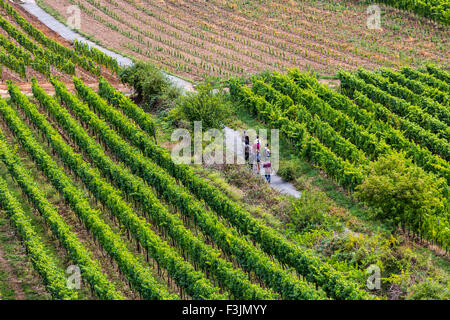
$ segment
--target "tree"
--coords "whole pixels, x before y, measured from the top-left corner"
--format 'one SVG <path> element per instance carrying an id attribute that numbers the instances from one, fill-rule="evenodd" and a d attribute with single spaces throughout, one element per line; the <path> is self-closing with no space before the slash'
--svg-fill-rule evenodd
<path id="1" fill-rule="evenodd" d="M 177 99 L 180 94 L 178 88 L 172 85 L 166 76 L 156 67 L 153 64 L 139 61 L 131 66 L 121 69 L 119 76 L 122 82 L 134 87 L 137 102 L 146 104 L 150 106 L 159 105 L 165 107 Z"/>
<path id="2" fill-rule="evenodd" d="M 443 178 L 438 178 L 434 175 L 426 172 L 418 166 L 414 165 L 410 159 L 406 159 L 403 154 L 389 154 L 381 157 L 370 165 L 368 175 L 356 189 L 356 196 L 368 205 L 379 209 L 376 214 L 377 217 L 388 221 L 392 223 L 396 226 L 401 226 L 403 230 L 407 227 L 421 234 L 425 232 L 424 228 L 429 217 L 433 215 L 444 215 L 446 200 L 442 193 L 445 182 Z"/>

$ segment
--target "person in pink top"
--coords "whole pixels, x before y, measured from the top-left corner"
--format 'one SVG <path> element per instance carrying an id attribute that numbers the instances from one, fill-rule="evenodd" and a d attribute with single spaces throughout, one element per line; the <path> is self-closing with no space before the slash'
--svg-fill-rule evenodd
<path id="1" fill-rule="evenodd" d="M 270 184 L 271 180 L 272 169 L 272 165 L 270 161 L 270 159 L 263 164 L 263 166 L 265 177 L 268 183 Z"/>

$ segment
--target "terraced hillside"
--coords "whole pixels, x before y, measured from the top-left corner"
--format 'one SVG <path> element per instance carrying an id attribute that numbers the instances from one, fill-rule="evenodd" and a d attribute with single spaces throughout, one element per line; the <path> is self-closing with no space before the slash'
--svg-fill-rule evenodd
<path id="1" fill-rule="evenodd" d="M 339 72 L 343 94 L 330 89 L 325 85 L 319 83 L 315 77 L 292 68 L 287 75 L 275 72 L 252 77 L 251 88 L 233 79 L 230 83 L 230 92 L 233 98 L 268 125 L 278 127 L 298 150 L 298 155 L 317 165 L 339 184 L 352 191 L 367 177 L 369 164 L 384 155 L 402 152 L 417 166 L 441 179 L 441 189 L 444 197 L 448 197 L 450 173 L 449 160 L 449 118 L 450 112 L 448 100 L 449 89 L 448 74 L 445 70 L 430 66 L 422 72 L 409 68 L 404 68 L 399 72 L 384 68 L 375 73 L 360 69 L 354 74 L 344 71 Z M 402 223 L 413 231 L 448 248 L 450 241 L 449 217 L 447 209 L 442 209 L 439 214 L 426 216 L 418 225 L 415 217 Z"/>
<path id="2" fill-rule="evenodd" d="M 383 6 L 382 31 L 367 29 L 367 3 L 352 1 L 209 1 L 95 0 L 40 0 L 39 4 L 64 22 L 68 19 L 67 8 L 72 5 L 78 5 L 81 10 L 81 32 L 98 41 L 106 47 L 114 49 L 141 60 L 148 60 L 169 71 L 194 80 L 201 80 L 205 75 L 224 77 L 253 74 L 267 69 L 282 71 L 287 68 L 298 67 L 303 70 L 312 69 L 321 74 L 332 75 L 340 68 L 351 70 L 361 67 L 372 69 L 381 66 L 396 68 L 405 64 L 418 65 L 424 62 L 436 62 L 448 66 L 449 28 L 445 25 L 440 25 L 388 6 Z"/>
<path id="3" fill-rule="evenodd" d="M 251 216 L 243 207 L 229 199 L 186 166 L 174 165 L 168 152 L 153 142 L 154 129 L 152 119 L 104 80 L 100 81 L 100 96 L 78 79 L 74 77 L 74 83 L 81 100 L 67 91 L 62 82 L 52 79 L 58 99 L 49 96 L 35 81 L 32 86 L 34 95 L 32 102 L 14 85 L 9 86 L 11 104 L 1 100 L 0 111 L 4 123 L 1 159 L 29 202 L 37 209 L 48 227 L 65 249 L 70 260 L 79 265 L 84 279 L 91 287 L 94 295 L 102 299 L 118 299 L 137 295 L 145 299 L 172 299 L 176 298 L 215 299 L 231 298 L 240 299 L 318 299 L 331 298 L 344 299 L 367 298 L 371 296 L 345 279 L 311 252 L 301 250 L 278 233 Z M 61 270 L 49 264 L 51 254 L 38 246 L 32 223 L 26 219 L 18 219 L 28 224 L 25 236 L 32 238 L 26 244 L 29 252 L 39 254 L 39 258 L 32 260 L 54 298 L 76 298 L 76 293 L 61 288 Z M 11 142 L 17 140 L 30 158 L 68 206 L 69 216 L 59 216 L 57 207 L 49 201 L 33 180 L 32 174 L 15 155 Z M 15 208 L 11 214 L 20 212 L 20 206 L 3 185 L 5 196 L 1 207 Z M 110 264 L 118 268 L 121 280 L 130 286 L 125 286 L 111 274 Z M 84 232 L 90 234 L 93 239 L 85 243 Z M 83 195 L 82 190 L 87 190 L 95 202 Z M 108 256 L 111 260 L 104 266 L 102 256 Z M 100 259 L 95 259 L 95 252 L 100 250 Z M 18 230 L 23 227 L 16 223 Z"/>
<path id="4" fill-rule="evenodd" d="M 122 69 L 115 60 L 80 43 L 68 43 L 12 1 L 0 0 L 0 64 L 1 68 L 0 97 L 0 299 L 113 300 L 277 300 L 448 299 L 450 224 L 449 207 L 450 155 L 450 74 L 448 70 L 448 26 L 384 6 L 382 31 L 367 30 L 365 9 L 371 1 L 258 1 L 42 0 L 38 3 L 64 22 L 68 4 L 81 7 L 82 32 L 108 47 L 129 54 L 141 63 Z M 281 129 L 280 169 L 301 192 L 300 198 L 285 196 L 272 189 L 270 184 L 246 165 L 189 166 L 175 163 L 170 152 L 173 142 L 168 138 L 176 128 L 190 129 L 192 120 L 179 110 L 190 98 L 201 102 L 199 107 L 210 106 L 234 111 L 219 125 Z M 381 158 L 398 157 L 419 180 L 407 214 L 390 215 L 360 199 L 358 193 Z M 196 80 L 219 76 L 183 97 L 157 67 L 138 60 L 149 60 L 167 71 Z M 376 266 L 381 272 L 381 287 L 371 291 L 367 283 L 368 270 Z M 391 206 L 400 213 L 403 198 L 410 200 L 410 182 L 394 188 L 402 198 Z M 80 271 L 80 289 L 67 285 L 71 273 Z M 323 74 L 333 75 L 334 89 L 324 84 Z M 122 89 L 133 85 L 136 94 L 131 98 Z M 426 211 L 419 212 L 423 202 L 433 202 Z M 313 171 L 319 183 L 312 184 Z"/>
<path id="5" fill-rule="evenodd" d="M 97 76 L 102 75 L 117 85 L 118 81 L 117 74 L 119 67 L 116 60 L 107 56 L 95 48 L 90 49 L 87 45 L 79 42 L 70 43 L 47 28 L 34 17 L 26 13 L 18 5 L 2 0 L 0 5 L 0 96 L 7 96 L 6 80 L 15 81 L 28 95 L 31 91 L 30 84 L 31 78 L 35 78 L 42 83 L 49 80 L 51 76 L 59 77 L 63 82 L 71 82 L 71 76 L 76 75 L 92 86 L 97 86 Z M 48 88 L 48 84 L 43 84 Z"/>

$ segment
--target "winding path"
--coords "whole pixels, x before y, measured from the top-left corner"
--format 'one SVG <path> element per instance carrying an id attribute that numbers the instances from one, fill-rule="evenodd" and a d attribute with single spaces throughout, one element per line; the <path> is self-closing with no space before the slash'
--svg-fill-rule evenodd
<path id="1" fill-rule="evenodd" d="M 100 46 L 90 41 L 56 19 L 41 8 L 37 4 L 34 0 L 23 0 L 22 7 L 27 11 L 36 17 L 44 24 L 67 40 L 72 41 L 76 40 L 82 42 L 87 43 L 90 47 L 94 47 L 108 55 L 117 59 L 120 66 L 129 66 L 133 64 L 132 60 L 128 58 Z M 298 198 L 301 196 L 301 192 L 297 191 L 294 186 L 290 183 L 283 181 L 282 178 L 275 174 L 273 174 L 271 178 L 271 187 L 281 192 Z M 167 77 L 175 86 L 180 88 L 183 94 L 187 92 L 195 90 L 193 84 L 187 81 L 172 75 L 165 73 Z M 240 133 L 230 128 L 226 127 L 224 131 L 227 145 L 236 145 L 236 142 L 243 142 Z M 242 152 L 242 148 L 236 148 L 236 152 Z"/>

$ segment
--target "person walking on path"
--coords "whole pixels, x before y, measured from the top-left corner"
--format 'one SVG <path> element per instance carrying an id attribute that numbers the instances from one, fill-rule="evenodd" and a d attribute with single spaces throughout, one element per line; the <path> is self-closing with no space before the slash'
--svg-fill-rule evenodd
<path id="1" fill-rule="evenodd" d="M 249 163 L 250 151 L 249 136 L 247 134 L 245 130 L 244 132 L 244 142 L 245 144 L 244 148 L 245 156 L 245 161 Z"/>
<path id="2" fill-rule="evenodd" d="M 252 171 L 254 168 L 256 163 L 258 150 L 257 143 L 253 143 L 251 147 L 250 160 L 250 161 L 252 165 Z"/>
<path id="3" fill-rule="evenodd" d="M 256 154 L 257 173 L 260 174 L 260 168 L 261 156 L 259 150 L 258 150 Z"/>
<path id="4" fill-rule="evenodd" d="M 266 160 L 263 164 L 263 168 L 265 177 L 268 183 L 270 184 L 271 180 L 272 169 L 272 165 L 270 161 L 270 159 L 271 151 L 270 151 L 268 143 L 266 143 L 266 145 L 264 149 L 264 153 L 265 159 Z"/>
<path id="5" fill-rule="evenodd" d="M 259 152 L 260 148 L 260 142 L 259 135 L 258 135 L 255 140 L 254 143 L 255 144 L 256 144 L 257 151 Z"/>
<path id="6" fill-rule="evenodd" d="M 267 143 L 264 149 L 265 157 L 268 161 L 270 159 L 270 155 L 271 151 L 270 151 L 268 143 Z"/>
<path id="7" fill-rule="evenodd" d="M 271 183 L 272 165 L 270 161 L 271 160 L 267 160 L 263 165 L 264 173 L 266 179 L 269 184 Z"/>

